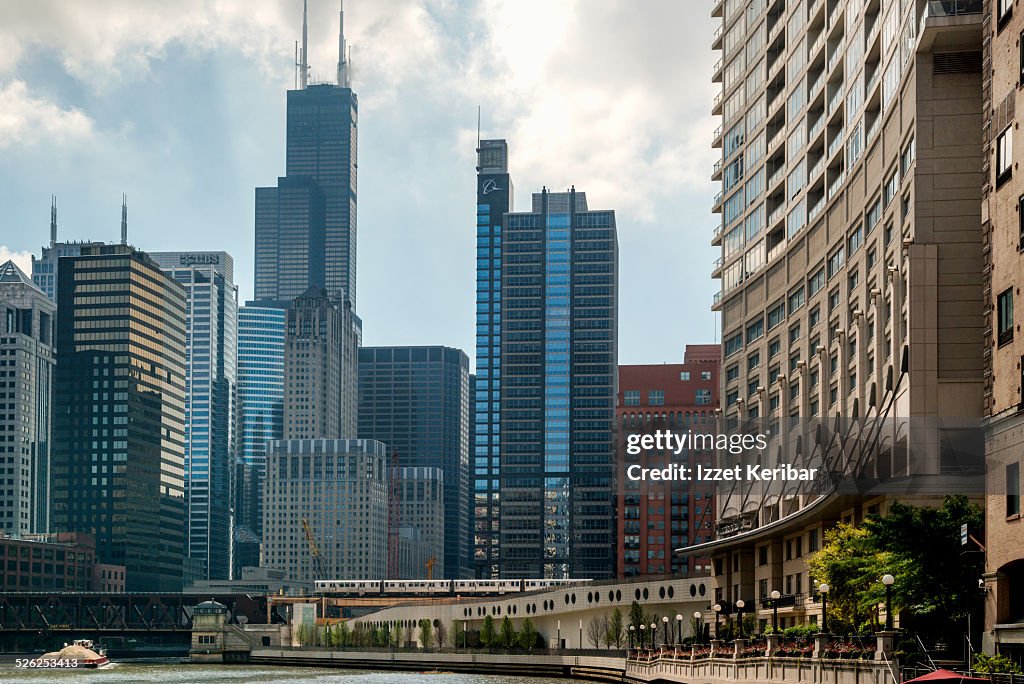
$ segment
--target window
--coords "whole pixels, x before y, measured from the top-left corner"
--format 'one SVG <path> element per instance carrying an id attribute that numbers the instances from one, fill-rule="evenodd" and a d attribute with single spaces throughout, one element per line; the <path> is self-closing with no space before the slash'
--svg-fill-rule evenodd
<path id="1" fill-rule="evenodd" d="M 1018 85 L 1024 85 L 1024 32 L 1022 32 L 1019 38 L 1021 42 L 1019 42 L 1020 53 L 1019 57 L 1020 65 L 1019 64 L 1020 72 Z"/>
<path id="2" fill-rule="evenodd" d="M 996 143 L 996 183 L 997 187 L 1001 185 L 1012 176 L 1012 124 L 998 135 Z"/>
<path id="3" fill-rule="evenodd" d="M 844 248 L 840 247 L 829 256 L 827 264 L 828 278 L 830 279 L 836 275 L 841 267 L 843 266 L 845 258 Z"/>
<path id="4" fill-rule="evenodd" d="M 712 372 L 710 371 L 702 371 L 701 374 L 701 380 L 708 381 L 712 380 Z"/>
<path id="5" fill-rule="evenodd" d="M 911 137 L 909 141 L 902 151 L 900 165 L 901 175 L 906 176 L 911 165 L 915 159 L 916 147 L 915 138 Z"/>
<path id="6" fill-rule="evenodd" d="M 624 392 L 624 405 L 629 406 L 639 406 L 640 402 L 640 394 L 639 390 L 628 390 Z"/>
<path id="7" fill-rule="evenodd" d="M 783 322 L 785 318 L 785 302 L 779 302 L 779 304 L 768 312 L 767 316 L 768 324 L 768 329 L 772 330 Z"/>
<path id="8" fill-rule="evenodd" d="M 689 381 L 690 379 L 690 372 L 688 371 L 681 371 L 680 374 L 680 381 Z"/>
<path id="9" fill-rule="evenodd" d="M 789 343 L 792 345 L 800 339 L 801 335 L 801 327 L 799 323 L 790 328 L 789 333 Z"/>
<path id="10" fill-rule="evenodd" d="M 712 402 L 712 390 L 708 389 L 700 389 L 695 391 L 695 405 L 710 405 Z"/>
<path id="11" fill-rule="evenodd" d="M 756 395 L 758 387 L 760 382 L 759 378 L 755 377 L 750 381 L 748 382 L 747 391 L 747 395 L 748 397 Z"/>
<path id="12" fill-rule="evenodd" d="M 898 192 L 900 179 L 899 169 L 895 169 L 886 180 L 883 191 L 883 201 L 885 206 L 889 206 L 888 205 Z"/>
<path id="13" fill-rule="evenodd" d="M 863 226 L 859 225 L 850 235 L 848 239 L 848 248 L 847 250 L 848 254 L 852 256 L 863 243 Z"/>
<path id="14" fill-rule="evenodd" d="M 738 390 L 734 390 L 727 393 L 726 398 L 726 406 L 728 407 L 732 406 L 736 404 L 739 398 L 739 394 Z"/>
<path id="15" fill-rule="evenodd" d="M 769 360 L 779 355 L 781 351 L 781 345 L 780 341 L 778 337 L 777 337 L 770 341 L 768 346 L 768 350 Z"/>
<path id="16" fill-rule="evenodd" d="M 1007 465 L 1005 470 L 1006 474 L 1006 517 L 1019 515 L 1020 511 L 1020 492 L 1019 463 L 1013 463 Z"/>
<path id="17" fill-rule="evenodd" d="M 828 296 L 828 309 L 830 314 L 836 311 L 839 307 L 841 298 L 840 291 L 839 287 L 836 287 Z"/>
<path id="18" fill-rule="evenodd" d="M 749 372 L 757 368 L 760 364 L 760 357 L 759 353 L 756 353 L 749 355 L 747 360 L 748 372 Z"/>
<path id="19" fill-rule="evenodd" d="M 821 268 L 808 279 L 808 296 L 812 296 L 822 289 L 825 283 L 825 273 L 823 268 Z"/>
<path id="20" fill-rule="evenodd" d="M 724 352 L 726 357 L 730 356 L 742 350 L 743 346 L 743 337 L 741 332 L 739 332 L 734 335 L 726 339 L 724 343 Z"/>
<path id="21" fill-rule="evenodd" d="M 726 382 L 730 382 L 738 379 L 739 373 L 739 365 L 733 365 L 726 370 Z"/>
<path id="22" fill-rule="evenodd" d="M 758 319 L 748 324 L 746 331 L 746 340 L 748 344 L 764 335 L 764 319 Z"/>
<path id="23" fill-rule="evenodd" d="M 649 390 L 648 393 L 648 404 L 652 406 L 663 406 L 665 401 L 664 396 L 664 390 Z"/>
<path id="24" fill-rule="evenodd" d="M 1000 28 L 1007 22 L 1012 15 L 1013 0 L 997 0 L 998 12 L 998 24 Z"/>
<path id="25" fill-rule="evenodd" d="M 789 295 L 788 303 L 789 309 L 789 314 L 791 315 L 805 304 L 805 291 L 803 287 L 801 287 Z M 1024 236 L 1024 228 L 1022 228 L 1022 236 Z M 1024 219 L 1022 219 L 1022 225 L 1024 225 Z M 1024 197 L 1022 197 L 1022 201 L 1024 201 Z"/>
<path id="26" fill-rule="evenodd" d="M 1002 346 L 1013 340 L 1013 288 L 1011 287 L 998 295 L 997 301 L 998 323 L 998 345 Z"/>
<path id="27" fill-rule="evenodd" d="M 813 328 L 820 320 L 820 306 L 815 306 L 810 310 L 809 315 L 808 322 L 809 328 Z"/>
<path id="28" fill-rule="evenodd" d="M 1019 231 L 1019 249 L 1024 251 L 1024 194 L 1018 200 L 1018 209 Z"/>

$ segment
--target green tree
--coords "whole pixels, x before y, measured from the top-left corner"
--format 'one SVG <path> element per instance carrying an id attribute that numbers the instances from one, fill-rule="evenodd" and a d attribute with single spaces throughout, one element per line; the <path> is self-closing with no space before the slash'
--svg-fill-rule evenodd
<path id="1" fill-rule="evenodd" d="M 419 639 L 424 650 L 428 650 L 432 647 L 434 638 L 433 631 L 433 627 L 429 619 L 421 619 L 419 622 Z"/>
<path id="2" fill-rule="evenodd" d="M 484 620 L 479 637 L 481 645 L 488 648 L 497 645 L 497 635 L 492 617 L 488 614 Z"/>
<path id="3" fill-rule="evenodd" d="M 634 628 L 636 634 L 639 634 L 640 626 L 648 624 L 650 623 L 649 616 L 645 613 L 640 605 L 637 601 L 633 601 L 630 608 L 629 621 L 630 625 Z"/>
<path id="4" fill-rule="evenodd" d="M 523 648 L 531 651 L 536 647 L 539 635 L 535 627 L 530 618 L 526 618 L 523 623 L 518 637 L 519 645 Z"/>
<path id="5" fill-rule="evenodd" d="M 390 641 L 393 646 L 400 649 L 403 645 L 403 630 L 401 626 L 397 621 L 391 626 Z"/>
<path id="6" fill-rule="evenodd" d="M 453 647 L 458 648 L 463 648 L 466 643 L 465 637 L 465 633 L 462 622 L 454 619 L 451 624 L 450 633 L 450 637 Z"/>
<path id="7" fill-rule="evenodd" d="M 622 647 L 626 639 L 625 632 L 625 627 L 620 609 L 616 607 L 611 614 L 606 626 L 606 631 L 604 637 L 606 646 L 610 648 L 614 648 L 618 649 Z"/>
<path id="8" fill-rule="evenodd" d="M 513 648 L 517 643 L 517 638 L 516 631 L 512 622 L 508 616 L 505 616 L 501 623 L 499 642 L 500 646 L 506 649 Z"/>

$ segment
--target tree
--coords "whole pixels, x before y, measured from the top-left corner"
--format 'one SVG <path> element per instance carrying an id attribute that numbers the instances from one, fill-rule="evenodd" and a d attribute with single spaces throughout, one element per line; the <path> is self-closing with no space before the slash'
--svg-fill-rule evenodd
<path id="1" fill-rule="evenodd" d="M 391 629 L 389 642 L 393 643 L 396 648 L 400 648 L 404 645 L 402 639 L 403 633 L 402 626 L 397 622 L 392 625 Z"/>
<path id="2" fill-rule="evenodd" d="M 703 642 L 704 638 L 704 622 L 702 618 L 691 616 L 690 617 L 690 627 L 691 635 L 690 640 L 698 642 Z"/>
<path id="3" fill-rule="evenodd" d="M 419 639 L 424 650 L 428 650 L 432 647 L 434 638 L 433 633 L 433 627 L 429 619 L 421 619 L 419 622 Z"/>
<path id="4" fill-rule="evenodd" d="M 512 622 L 508 616 L 505 616 L 501 623 L 499 642 L 502 647 L 506 649 L 513 648 L 517 643 L 517 638 L 516 631 Z"/>
<path id="5" fill-rule="evenodd" d="M 484 620 L 479 637 L 482 646 L 489 648 L 497 644 L 497 635 L 494 624 L 493 618 L 489 615 L 487 615 Z"/>
<path id="6" fill-rule="evenodd" d="M 462 622 L 456 620 L 452 620 L 450 632 L 452 645 L 456 648 L 463 648 L 467 643 L 465 638 L 466 634 L 463 628 Z"/>
<path id="7" fill-rule="evenodd" d="M 410 623 L 404 627 L 404 644 L 411 644 L 413 641 L 413 628 Z"/>
<path id="8" fill-rule="evenodd" d="M 640 626 L 648 624 L 650 620 L 636 600 L 631 604 L 629 622 L 634 629 L 634 633 L 639 634 Z"/>
<path id="9" fill-rule="evenodd" d="M 539 638 L 539 634 L 536 629 L 530 618 L 526 618 L 523 623 L 519 635 L 519 645 L 523 648 L 529 651 L 536 647 Z"/>
<path id="10" fill-rule="evenodd" d="M 620 609 L 616 607 L 607 621 L 604 639 L 606 647 L 619 649 L 622 648 L 626 640 L 625 627 Z"/>
<path id="11" fill-rule="evenodd" d="M 587 625 L 587 637 L 593 649 L 596 649 L 600 647 L 602 639 L 607 632 L 607 616 L 596 617 L 590 620 Z"/>
<path id="12" fill-rule="evenodd" d="M 449 631 L 443 622 L 438 621 L 435 627 L 437 645 L 439 649 L 445 648 L 448 642 Z"/>

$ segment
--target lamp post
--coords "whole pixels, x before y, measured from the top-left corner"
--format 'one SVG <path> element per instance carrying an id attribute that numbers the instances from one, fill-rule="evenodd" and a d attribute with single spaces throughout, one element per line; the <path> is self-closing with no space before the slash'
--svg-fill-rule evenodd
<path id="1" fill-rule="evenodd" d="M 886 600 L 886 631 L 893 631 L 892 597 L 892 587 L 895 581 L 894 575 L 886 573 L 882 578 L 882 582 L 885 587 Z"/>
<path id="2" fill-rule="evenodd" d="M 681 642 L 682 622 L 683 618 L 681 614 L 677 614 L 675 617 L 676 621 L 676 642 L 677 646 L 681 646 Z"/>
<path id="3" fill-rule="evenodd" d="M 583 621 L 581 617 L 579 620 L 579 648 L 582 649 L 583 645 L 583 639 L 582 635 L 583 627 Z"/>
<path id="4" fill-rule="evenodd" d="M 719 625 L 719 618 L 722 608 L 721 604 L 715 603 L 712 608 L 715 614 L 715 638 L 716 640 L 720 638 Z"/>
<path id="5" fill-rule="evenodd" d="M 826 583 L 821 583 L 818 588 L 820 594 L 822 599 L 822 609 L 821 632 L 824 633 L 828 633 L 827 624 L 827 595 L 830 590 L 830 586 Z"/>
<path id="6" fill-rule="evenodd" d="M 739 638 L 744 638 L 743 617 L 743 609 L 745 606 L 744 600 L 740 599 L 736 601 L 738 627 L 739 629 Z"/>
<path id="7" fill-rule="evenodd" d="M 561 651 L 562 645 L 560 634 L 560 620 L 558 620 L 556 624 L 557 634 L 557 644 L 556 648 Z"/>
<path id="8" fill-rule="evenodd" d="M 633 625 L 629 625 L 628 631 L 629 633 L 629 638 L 630 650 L 634 649 L 634 643 L 636 627 Z"/>
<path id="9" fill-rule="evenodd" d="M 664 645 L 668 646 L 670 642 L 669 639 L 669 620 L 668 616 L 663 616 L 662 619 L 664 630 Z"/>
<path id="10" fill-rule="evenodd" d="M 654 649 L 656 645 L 655 646 L 656 636 L 656 623 L 652 621 L 650 625 L 651 635 L 651 648 Z"/>
<path id="11" fill-rule="evenodd" d="M 770 595 L 772 601 L 773 613 L 773 622 L 772 620 L 773 633 L 777 633 L 778 629 L 778 601 L 781 596 L 780 592 L 777 590 L 773 590 Z"/>
<path id="12" fill-rule="evenodd" d="M 693 639 L 699 644 L 704 644 L 704 622 L 702 619 L 704 616 L 698 609 L 693 612 L 693 618 L 696 622 L 695 627 L 698 628 L 693 630 Z M 700 629 L 700 635 L 697 634 L 697 629 Z"/>
<path id="13" fill-rule="evenodd" d="M 463 645 L 464 651 L 467 647 L 467 643 L 468 635 L 467 631 L 468 627 L 468 621 L 464 621 L 463 628 Z"/>
<path id="14" fill-rule="evenodd" d="M 646 632 L 646 624 L 641 624 L 639 628 L 640 630 L 639 640 L 639 644 L 638 648 L 646 648 L 646 640 L 645 636 Z"/>

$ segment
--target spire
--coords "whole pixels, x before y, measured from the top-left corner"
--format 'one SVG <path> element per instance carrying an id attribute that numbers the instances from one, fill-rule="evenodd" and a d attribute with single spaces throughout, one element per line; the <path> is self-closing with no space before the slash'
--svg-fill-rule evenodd
<path id="1" fill-rule="evenodd" d="M 50 233 L 50 246 L 53 247 L 57 239 L 57 214 L 56 195 L 51 195 L 51 210 Z"/>
<path id="2" fill-rule="evenodd" d="M 307 85 L 309 67 L 308 58 L 308 38 L 307 15 L 307 0 L 304 0 L 303 7 L 302 45 L 301 54 L 301 59 L 299 81 L 300 88 L 305 89 Z"/>
<path id="3" fill-rule="evenodd" d="M 124 193 L 122 198 L 121 219 L 121 244 L 126 245 L 127 243 L 127 218 L 126 195 Z"/>
<path id="4" fill-rule="evenodd" d="M 345 38 L 344 35 L 344 13 L 343 0 L 340 0 L 339 25 L 339 59 L 337 69 L 337 84 L 341 87 L 350 87 L 350 76 L 348 72 L 348 62 Z"/>

